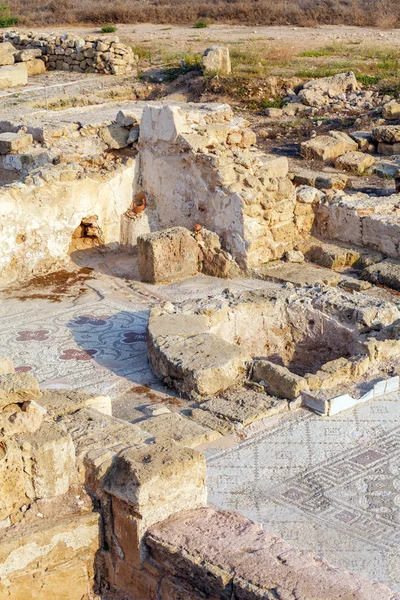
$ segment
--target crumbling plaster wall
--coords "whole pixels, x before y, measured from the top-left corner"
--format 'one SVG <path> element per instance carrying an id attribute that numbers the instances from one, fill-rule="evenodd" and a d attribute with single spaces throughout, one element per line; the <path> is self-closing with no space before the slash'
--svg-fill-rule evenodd
<path id="1" fill-rule="evenodd" d="M 9 282 L 42 272 L 56 269 L 66 263 L 72 234 L 84 218 L 95 215 L 103 235 L 104 244 L 112 246 L 119 244 L 121 216 L 130 205 L 137 186 L 137 161 L 133 161 L 129 166 L 124 166 L 106 176 L 87 177 L 73 181 L 43 181 L 41 185 L 34 186 L 16 182 L 0 190 L 0 281 Z"/>

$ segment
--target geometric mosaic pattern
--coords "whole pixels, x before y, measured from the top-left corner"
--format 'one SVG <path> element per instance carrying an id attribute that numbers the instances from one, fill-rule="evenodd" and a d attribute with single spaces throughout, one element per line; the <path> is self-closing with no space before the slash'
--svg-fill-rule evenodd
<path id="1" fill-rule="evenodd" d="M 302 550 L 308 551 L 327 560 L 333 564 L 386 584 L 395 591 L 400 592 L 400 392 L 369 402 L 330 418 L 323 418 L 304 410 L 284 417 L 269 428 L 231 448 L 208 450 L 207 455 L 207 479 L 210 503 L 221 508 L 237 510 Z"/>
<path id="2" fill-rule="evenodd" d="M 378 437 L 374 443 L 365 447 L 358 447 L 317 465 L 284 482 L 272 495 L 277 502 L 291 503 L 314 518 L 335 523 L 337 527 L 345 526 L 346 531 L 365 539 L 382 549 L 389 548 L 398 548 L 400 543 L 400 428 L 399 427 Z"/>

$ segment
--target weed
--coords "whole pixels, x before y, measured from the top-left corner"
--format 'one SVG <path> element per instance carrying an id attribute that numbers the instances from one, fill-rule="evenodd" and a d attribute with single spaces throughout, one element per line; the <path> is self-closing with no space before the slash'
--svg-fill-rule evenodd
<path id="1" fill-rule="evenodd" d="M 8 4 L 3 4 L 5 5 L 0 5 L 0 28 L 5 28 L 10 27 L 17 24 L 18 22 L 18 17 L 10 14 L 10 10 Z"/>
<path id="2" fill-rule="evenodd" d="M 113 33 L 117 31 L 117 27 L 116 25 L 108 24 L 104 24 L 101 29 L 101 33 Z"/>
<path id="3" fill-rule="evenodd" d="M 207 28 L 208 27 L 208 23 L 207 21 L 203 19 L 198 19 L 193 25 L 193 27 L 199 29 L 203 28 Z"/>

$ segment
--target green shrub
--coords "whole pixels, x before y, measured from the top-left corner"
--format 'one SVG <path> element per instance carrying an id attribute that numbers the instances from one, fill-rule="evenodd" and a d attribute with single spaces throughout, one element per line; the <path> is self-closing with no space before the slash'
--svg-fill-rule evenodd
<path id="1" fill-rule="evenodd" d="M 18 22 L 18 17 L 10 15 L 10 11 L 8 6 L 9 5 L 5 4 L 4 5 L 0 5 L 0 28 L 5 28 L 10 27 L 17 24 Z"/>
<path id="2" fill-rule="evenodd" d="M 194 23 L 193 27 L 196 28 L 207 28 L 208 26 L 208 22 L 202 19 L 200 19 Z"/>
<path id="3" fill-rule="evenodd" d="M 116 32 L 118 26 L 110 24 L 104 24 L 101 29 L 101 33 L 112 33 Z"/>

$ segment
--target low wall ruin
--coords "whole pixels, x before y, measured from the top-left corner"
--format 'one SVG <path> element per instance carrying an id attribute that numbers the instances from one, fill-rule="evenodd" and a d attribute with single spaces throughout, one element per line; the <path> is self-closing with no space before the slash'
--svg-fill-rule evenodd
<path id="1" fill-rule="evenodd" d="M 165 437 L 154 437 L 146 432 L 146 419 L 136 426 L 110 416 L 111 404 L 108 397 L 67 390 L 40 390 L 33 375 L 15 373 L 10 359 L 1 358 L 0 363 L 0 425 L 2 433 L 0 444 L 0 599 L 5 600 L 52 600 L 56 597 L 62 600 L 167 600 L 182 598 L 194 600 L 216 599 L 253 600 L 261 598 L 284 598 L 300 600 L 398 600 L 400 596 L 391 592 L 386 586 L 366 581 L 355 575 L 335 568 L 323 561 L 296 550 L 237 513 L 206 508 L 205 459 L 201 453 Z"/>
<path id="2" fill-rule="evenodd" d="M 89 73 L 101 73 L 117 75 L 123 75 L 131 72 L 138 61 L 130 46 L 120 43 L 119 38 L 115 36 L 89 36 L 83 37 L 71 34 L 58 35 L 54 34 L 35 34 L 31 32 L 23 33 L 12 31 L 0 35 L 0 42 L 10 42 L 22 55 L 21 60 L 31 60 L 39 58 L 43 61 L 48 70 L 60 70 L 68 72 Z"/>

